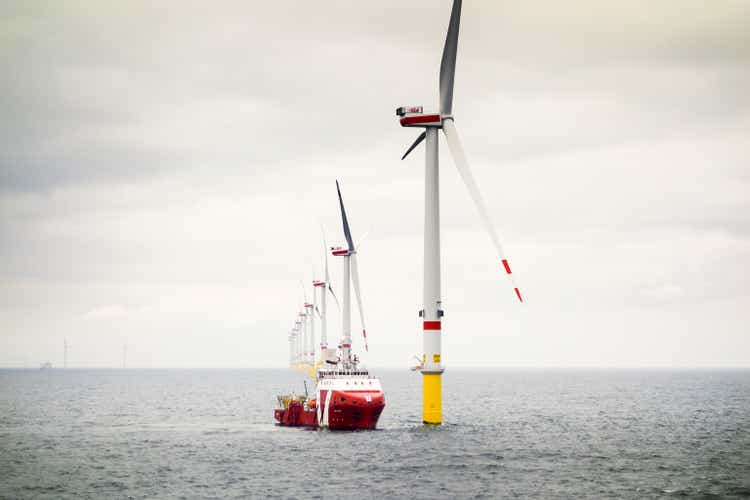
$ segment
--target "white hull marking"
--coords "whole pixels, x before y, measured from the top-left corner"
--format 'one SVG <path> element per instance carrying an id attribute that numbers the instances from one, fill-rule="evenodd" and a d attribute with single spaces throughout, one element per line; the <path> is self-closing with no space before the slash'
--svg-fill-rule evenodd
<path id="1" fill-rule="evenodd" d="M 323 416 L 322 420 L 319 425 L 327 427 L 329 426 L 329 418 L 330 414 L 329 410 L 331 398 L 334 391 L 329 389 L 327 393 L 326 398 L 325 407 L 323 411 Z"/>

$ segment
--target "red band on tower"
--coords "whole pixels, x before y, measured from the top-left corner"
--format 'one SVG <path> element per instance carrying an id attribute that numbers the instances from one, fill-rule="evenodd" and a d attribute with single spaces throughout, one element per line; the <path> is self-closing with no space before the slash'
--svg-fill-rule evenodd
<path id="1" fill-rule="evenodd" d="M 434 330 L 440 331 L 441 329 L 441 322 L 439 321 L 424 321 L 423 324 L 423 330 L 429 330 L 436 331 Z"/>

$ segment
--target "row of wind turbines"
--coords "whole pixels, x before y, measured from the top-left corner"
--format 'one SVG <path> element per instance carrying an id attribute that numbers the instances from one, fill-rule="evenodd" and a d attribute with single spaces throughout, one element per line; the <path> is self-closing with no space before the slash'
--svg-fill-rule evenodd
<path id="1" fill-rule="evenodd" d="M 63 338 L 63 361 L 62 368 L 67 370 L 68 366 L 68 361 L 70 345 L 67 340 L 67 338 Z M 126 343 L 122 347 L 122 369 L 127 368 L 127 353 L 128 347 Z M 41 368 L 50 368 L 53 366 L 51 362 L 45 362 L 40 365 Z"/>
<path id="2" fill-rule="evenodd" d="M 351 288 L 353 288 L 357 303 L 365 350 L 368 350 L 366 330 L 361 296 L 357 255 L 358 246 L 354 245 L 338 181 L 336 185 L 344 234 L 346 241 L 346 247 L 337 246 L 329 248 L 323 235 L 324 280 L 312 279 L 312 302 L 308 302 L 306 288 L 302 283 L 304 300 L 288 336 L 289 344 L 289 362 L 291 366 L 314 377 L 318 367 L 325 365 L 337 366 L 345 370 L 354 370 L 359 362 L 358 356 L 352 352 L 351 319 Z M 341 315 L 341 337 L 335 349 L 330 349 L 328 344 L 327 299 L 328 294 L 333 298 Z M 340 304 L 332 286 L 328 264 L 328 251 L 335 256 L 342 258 L 342 300 Z M 316 316 L 320 325 L 320 341 L 316 350 Z"/>

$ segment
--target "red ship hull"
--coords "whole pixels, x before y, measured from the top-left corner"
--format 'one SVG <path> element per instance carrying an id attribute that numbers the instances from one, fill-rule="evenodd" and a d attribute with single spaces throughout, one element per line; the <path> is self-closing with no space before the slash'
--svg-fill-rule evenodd
<path id="1" fill-rule="evenodd" d="M 319 400 L 320 408 L 314 407 L 306 409 L 302 402 L 291 401 L 288 408 L 279 408 L 274 411 L 274 416 L 280 425 L 285 426 L 310 427 L 328 427 L 333 430 L 345 430 L 374 429 L 385 406 L 384 394 L 380 391 L 369 391 L 365 390 L 357 391 L 331 391 L 330 397 L 327 390 L 321 390 Z"/>
<path id="2" fill-rule="evenodd" d="M 317 427 L 317 413 L 315 409 L 305 409 L 302 403 L 294 401 L 290 403 L 288 408 L 280 408 L 274 410 L 274 416 L 280 425 L 289 426 Z"/>

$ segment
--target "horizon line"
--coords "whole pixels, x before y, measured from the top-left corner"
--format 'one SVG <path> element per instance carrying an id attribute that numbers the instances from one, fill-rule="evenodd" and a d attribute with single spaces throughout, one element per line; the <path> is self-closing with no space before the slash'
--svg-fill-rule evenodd
<path id="1" fill-rule="evenodd" d="M 750 365 L 710 365 L 705 365 L 457 365 L 449 367 L 445 371 L 455 369 L 464 371 L 467 370 L 746 370 L 750 369 Z M 43 367 L 39 365 L 0 365 L 0 370 L 21 369 L 44 370 L 82 370 L 86 369 L 113 370 L 246 370 L 291 370 L 288 366 L 268 365 L 244 366 L 204 366 L 196 365 L 190 366 L 174 365 L 152 366 L 131 366 L 124 368 L 120 366 L 95 365 L 61 366 Z M 364 368 L 370 370 L 403 371 L 412 372 L 408 366 L 401 367 L 394 365 L 378 365 Z"/>

